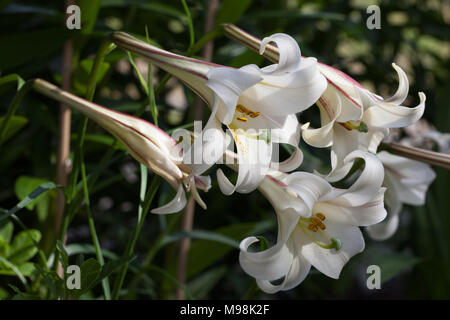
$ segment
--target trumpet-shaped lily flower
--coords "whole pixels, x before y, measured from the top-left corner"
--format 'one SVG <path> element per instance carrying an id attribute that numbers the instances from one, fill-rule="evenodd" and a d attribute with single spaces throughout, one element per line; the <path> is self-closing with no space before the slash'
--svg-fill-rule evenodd
<path id="1" fill-rule="evenodd" d="M 385 151 L 381 151 L 377 155 L 382 162 L 385 170 L 385 176 L 383 185 L 388 189 L 385 197 L 385 201 L 388 208 L 388 216 L 384 221 L 376 225 L 370 226 L 367 229 L 369 234 L 373 239 L 380 240 L 384 240 L 392 236 L 398 228 L 399 222 L 399 215 L 401 211 L 403 203 L 416 206 L 424 205 L 425 201 L 426 192 L 436 176 L 431 167 L 427 164 L 391 154 Z"/>
<path id="2" fill-rule="evenodd" d="M 258 286 L 267 293 L 274 293 L 280 290 L 288 290 L 294 288 L 304 280 L 312 266 L 329 277 L 338 278 L 343 267 L 350 258 L 364 249 L 365 243 L 359 227 L 373 225 L 383 220 L 386 215 L 383 200 L 385 188 L 381 187 L 383 179 L 383 167 L 375 155 L 357 150 L 346 156 L 345 163 L 361 157 L 365 162 L 365 167 L 360 176 L 348 190 L 334 188 L 323 178 L 310 173 L 298 172 L 288 174 L 280 172 L 270 171 L 258 188 L 274 207 L 278 222 L 278 235 L 276 244 L 263 252 L 249 252 L 249 247 L 254 243 L 260 241 L 255 237 L 248 237 L 241 242 L 240 263 L 245 272 L 256 278 Z M 283 279 L 281 284 L 273 284 L 272 281 Z"/>
<path id="3" fill-rule="evenodd" d="M 71 94 L 41 79 L 36 79 L 33 85 L 36 90 L 59 101 L 80 112 L 98 124 L 118 139 L 135 159 L 166 180 L 177 192 L 175 198 L 163 207 L 153 209 L 152 213 L 174 213 L 179 211 L 186 205 L 186 198 L 183 186 L 190 191 L 201 206 L 207 208 L 198 193 L 197 188 L 207 191 L 210 187 L 210 177 L 196 176 L 192 173 L 192 168 L 182 162 L 181 150 L 176 141 L 159 128 L 141 119 L 106 108 Z"/>
<path id="4" fill-rule="evenodd" d="M 352 163 L 343 166 L 343 160 L 348 153 L 356 149 L 367 150 L 375 154 L 380 143 L 389 133 L 389 128 L 405 127 L 417 121 L 423 114 L 425 106 L 425 95 L 421 92 L 419 93 L 420 101 L 419 105 L 413 108 L 404 107 L 400 105 L 408 95 L 408 78 L 402 69 L 393 63 L 393 67 L 399 75 L 399 87 L 392 97 L 384 99 L 364 88 L 357 82 L 342 72 L 324 64 L 320 64 L 320 71 L 327 79 L 328 85 L 326 90 L 317 103 L 320 110 L 322 127 L 315 129 L 309 129 L 309 123 L 303 125 L 302 138 L 309 144 L 316 147 L 331 147 L 331 172 L 325 177 L 330 181 L 337 181 L 343 178 L 351 168 Z"/>
<path id="5" fill-rule="evenodd" d="M 286 34 L 275 34 L 264 39 L 260 47 L 260 54 L 264 52 L 266 45 L 270 42 L 276 43 L 280 52 L 280 62 L 261 69 L 253 64 L 236 69 L 173 54 L 150 45 L 119 32 L 113 36 L 116 45 L 147 58 L 160 67 L 178 78 L 197 93 L 210 107 L 211 115 L 204 129 L 215 136 L 206 143 L 201 139 L 196 139 L 184 160 L 188 162 L 198 157 L 197 153 L 214 155 L 209 162 L 195 163 L 192 166 L 195 173 L 200 174 L 222 157 L 228 145 L 226 135 L 222 129 L 222 125 L 227 125 L 235 141 L 239 157 L 239 167 L 237 183 L 233 186 L 222 171 L 218 171 L 219 186 L 226 195 L 237 191 L 247 193 L 256 188 L 271 165 L 278 165 L 272 161 L 272 143 L 291 143 L 296 149 L 290 158 L 279 164 L 280 170 L 289 171 L 299 166 L 303 157 L 298 145 L 299 141 L 299 126 L 295 114 L 304 110 L 316 102 L 325 89 L 326 85 L 325 78 L 319 73 L 316 58 L 302 58 L 297 42 Z"/>

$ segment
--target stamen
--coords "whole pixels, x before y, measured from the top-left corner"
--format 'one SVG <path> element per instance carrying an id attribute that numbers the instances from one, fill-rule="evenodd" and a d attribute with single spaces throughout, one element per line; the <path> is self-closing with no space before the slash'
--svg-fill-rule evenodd
<path id="1" fill-rule="evenodd" d="M 241 105 L 237 105 L 236 109 L 238 112 L 245 113 L 246 115 L 247 111 L 246 113 L 247 109 L 243 106 Z"/>
<path id="2" fill-rule="evenodd" d="M 237 120 L 244 122 L 247 122 L 249 120 L 247 118 L 243 117 L 237 117 Z"/>
<path id="3" fill-rule="evenodd" d="M 323 221 L 324 219 L 325 221 L 325 215 L 323 213 L 319 212 L 317 212 L 316 215 L 316 217 Z"/>
<path id="4" fill-rule="evenodd" d="M 324 221 L 326 217 L 325 216 L 325 215 L 321 213 L 317 213 L 315 214 L 320 220 Z"/>
<path id="5" fill-rule="evenodd" d="M 321 247 L 325 249 L 332 249 L 339 250 L 342 246 L 342 241 L 337 238 L 331 237 L 328 234 L 325 230 L 327 226 L 321 221 L 325 220 L 325 215 L 321 213 L 316 213 L 315 215 L 316 217 L 307 218 L 301 217 L 298 222 L 298 225 L 309 238 L 316 244 Z M 326 244 L 316 239 L 314 234 L 318 232 L 326 239 L 330 239 L 330 243 Z M 311 230 L 314 233 L 310 233 Z"/>
<path id="6" fill-rule="evenodd" d="M 317 226 L 321 226 L 319 225 L 323 224 L 318 218 L 312 217 L 311 220 L 313 225 Z"/>
<path id="7" fill-rule="evenodd" d="M 255 112 L 249 109 L 248 109 L 242 105 L 237 105 L 236 107 L 236 111 L 243 114 L 250 116 L 251 118 L 255 118 L 259 116 L 260 114 L 259 112 Z"/>

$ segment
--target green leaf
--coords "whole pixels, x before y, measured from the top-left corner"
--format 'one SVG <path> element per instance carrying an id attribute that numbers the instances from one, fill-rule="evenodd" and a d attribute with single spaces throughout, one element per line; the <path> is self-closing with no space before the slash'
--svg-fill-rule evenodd
<path id="1" fill-rule="evenodd" d="M 26 293 L 21 291 L 16 287 L 10 284 L 9 283 L 9 287 L 13 289 L 13 291 L 17 294 L 11 299 L 14 300 L 38 300 L 40 299 L 39 296 Z"/>
<path id="2" fill-rule="evenodd" d="M 79 5 L 81 13 L 81 32 L 87 34 L 91 33 L 94 28 L 100 8 L 102 0 L 80 0 L 76 3 Z"/>
<path id="3" fill-rule="evenodd" d="M 45 182 L 33 191 L 15 206 L 7 212 L 0 215 L 0 221 L 6 219 L 21 209 L 25 207 L 36 198 L 43 193 L 48 191 L 52 189 L 62 187 L 52 182 Z"/>
<path id="4" fill-rule="evenodd" d="M 35 266 L 35 264 L 31 262 L 28 262 L 21 264 L 19 267 L 20 272 L 25 276 L 31 276 L 36 269 Z"/>
<path id="5" fill-rule="evenodd" d="M 16 74 L 11 74 L 1 77 L 0 78 L 0 86 L 10 82 L 17 82 L 17 85 L 16 90 L 18 90 L 25 84 L 25 80 L 23 78 Z"/>
<path id="6" fill-rule="evenodd" d="M 107 262 L 103 267 L 101 273 L 97 279 L 96 282 L 97 283 L 104 279 L 104 278 L 108 277 L 116 271 L 121 267 L 128 263 L 132 262 L 136 257 L 137 256 L 133 256 L 129 257 L 122 257 L 118 259 Z"/>
<path id="7" fill-rule="evenodd" d="M 75 244 L 70 244 L 65 247 L 66 253 L 67 251 L 68 256 L 71 256 L 79 254 L 95 254 L 95 247 L 91 244 L 81 244 L 73 243 Z M 105 258 L 116 260 L 114 259 L 118 259 L 117 255 L 113 252 L 103 249 L 102 250 L 103 254 Z"/>
<path id="8" fill-rule="evenodd" d="M 252 3 L 252 0 L 225 0 L 221 2 L 221 6 L 217 13 L 216 24 L 217 25 L 224 23 L 236 23 L 242 15 Z"/>
<path id="9" fill-rule="evenodd" d="M 60 255 L 62 265 L 64 270 L 67 270 L 68 264 L 68 254 L 61 240 L 57 240 L 56 247 Z"/>
<path id="10" fill-rule="evenodd" d="M 37 230 L 31 229 L 22 231 L 18 234 L 13 239 L 8 257 L 8 260 L 17 265 L 20 265 L 26 262 L 34 256 L 38 252 L 38 248 L 36 247 L 35 243 L 40 241 L 41 237 L 41 233 Z"/>
<path id="11" fill-rule="evenodd" d="M 239 249 L 239 242 L 231 238 L 218 233 L 208 231 L 200 230 L 193 230 L 189 232 L 177 232 L 167 235 L 165 239 L 163 240 L 162 245 L 163 246 L 169 243 L 174 242 L 187 237 L 194 239 L 200 239 L 213 241 L 228 245 L 234 248 Z"/>
<path id="12" fill-rule="evenodd" d="M 219 266 L 221 267 L 214 268 L 210 270 L 203 273 L 191 281 L 187 284 L 187 288 L 196 299 L 203 299 L 207 298 L 208 293 L 213 289 L 216 284 L 220 281 L 227 272 L 227 266 Z"/>
<path id="13" fill-rule="evenodd" d="M 380 267 L 381 273 L 381 283 L 385 283 L 403 272 L 404 272 L 411 268 L 418 263 L 421 262 L 421 259 L 410 254 L 404 253 L 396 252 L 387 247 L 383 246 L 380 244 L 369 244 L 361 257 L 363 260 L 363 264 L 368 266 L 371 265 L 376 265 Z"/>
<path id="14" fill-rule="evenodd" d="M 78 67 L 75 71 L 73 77 L 73 87 L 80 95 L 84 95 L 86 92 L 87 85 L 89 82 L 90 74 L 92 70 L 94 63 L 94 58 L 90 59 L 85 59 L 81 61 Z M 104 77 L 110 66 L 108 62 L 103 61 L 100 65 L 96 81 L 97 84 L 101 82 Z"/>
<path id="15" fill-rule="evenodd" d="M 153 12 L 170 16 L 177 18 L 182 18 L 186 15 L 182 11 L 175 9 L 171 6 L 160 3 L 154 2 L 150 2 L 146 0 L 102 0 L 102 7 L 107 7 L 111 6 L 118 7 L 126 7 L 133 6 L 143 10 L 153 11 Z"/>
<path id="16" fill-rule="evenodd" d="M 113 137 L 108 135 L 100 134 L 86 134 L 85 137 L 85 141 L 93 142 L 105 145 L 109 147 L 111 147 L 117 150 L 119 149 L 122 150 L 126 151 L 126 149 L 120 141 L 117 141 L 117 143 L 113 145 L 116 139 Z M 71 140 L 76 141 L 77 141 L 78 137 L 78 134 L 72 134 L 71 136 Z"/>
<path id="17" fill-rule="evenodd" d="M 12 222 L 8 222 L 6 223 L 0 224 L 0 243 L 5 242 L 3 243 L 9 244 L 11 240 L 14 228 L 13 224 Z"/>
<path id="18" fill-rule="evenodd" d="M 10 118 L 9 123 L 7 129 L 4 133 L 1 141 L 2 143 L 6 141 L 16 134 L 18 132 L 28 123 L 28 119 L 22 116 L 19 116 L 15 115 Z M 1 127 L 5 118 L 6 117 L 0 117 L 0 127 Z"/>
<path id="19" fill-rule="evenodd" d="M 229 244 L 225 244 L 220 242 L 208 240 L 197 240 L 192 242 L 189 254 L 187 273 L 187 278 L 191 277 L 200 272 L 217 261 L 222 258 L 234 248 Z M 242 223 L 224 227 L 214 230 L 214 233 L 227 237 L 236 241 L 240 241 L 246 237 L 255 234 L 259 234 L 273 227 L 275 223 L 272 221 L 264 221 L 256 223 Z"/>
<path id="20" fill-rule="evenodd" d="M 97 282 L 96 280 L 99 276 L 101 274 L 102 268 L 98 261 L 96 259 L 90 258 L 81 264 L 80 268 L 81 278 L 81 289 L 77 289 L 69 290 L 73 298 L 76 299 L 80 297 L 83 294 L 89 291 Z"/>
<path id="21" fill-rule="evenodd" d="M 2 269 L 8 269 L 8 268 L 12 270 L 14 274 L 18 277 L 23 284 L 26 285 L 26 280 L 24 276 L 17 267 L 13 263 L 1 256 L 0 257 L 0 267 L 2 267 Z"/>
<path id="22" fill-rule="evenodd" d="M 8 299 L 10 295 L 9 294 L 6 290 L 1 287 L 0 288 L 0 300 L 4 300 Z"/>
<path id="23" fill-rule="evenodd" d="M 14 189 L 16 195 L 19 200 L 23 200 L 34 190 L 47 181 L 44 179 L 27 176 L 21 176 L 16 180 Z M 36 205 L 39 201 L 48 201 L 48 197 L 47 194 L 42 194 L 32 200 L 25 206 L 29 210 L 33 210 Z"/>
<path id="24" fill-rule="evenodd" d="M 384 283 L 395 277 L 401 273 L 409 269 L 422 260 L 418 258 L 408 254 L 398 253 L 391 253 L 393 254 L 388 254 L 378 257 L 377 263 L 381 270 L 381 283 Z"/>
<path id="25" fill-rule="evenodd" d="M 269 246 L 267 239 L 263 236 L 257 236 L 258 239 L 260 243 L 260 251 L 262 251 L 266 250 Z"/>

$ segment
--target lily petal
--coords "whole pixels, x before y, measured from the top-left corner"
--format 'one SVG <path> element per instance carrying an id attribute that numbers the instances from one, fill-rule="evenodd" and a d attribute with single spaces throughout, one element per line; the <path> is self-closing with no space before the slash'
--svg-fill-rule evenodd
<path id="1" fill-rule="evenodd" d="M 336 125 L 334 128 L 333 139 L 333 143 L 332 148 L 330 153 L 331 165 L 331 171 L 326 175 L 321 175 L 327 180 L 331 182 L 335 182 L 341 180 L 347 175 L 351 168 L 354 162 L 350 161 L 346 162 L 345 159 L 351 152 L 358 149 L 359 145 L 358 140 L 359 136 L 359 132 L 354 130 L 349 131 L 340 125 Z"/>
<path id="2" fill-rule="evenodd" d="M 261 252 L 249 252 L 248 249 L 251 244 L 259 242 L 259 240 L 255 237 L 248 237 L 241 242 L 239 260 L 241 266 L 244 271 L 256 279 L 269 280 L 276 280 L 284 276 L 289 270 L 292 262 L 293 256 L 292 252 L 290 252 L 287 246 L 282 242 L 278 242 L 277 244 L 266 250 Z"/>
<path id="3" fill-rule="evenodd" d="M 393 96 L 384 100 L 384 102 L 390 102 L 397 105 L 401 104 L 406 98 L 408 94 L 409 88 L 409 82 L 407 76 L 403 70 L 397 65 L 394 63 L 392 63 L 393 68 L 395 69 L 398 74 L 399 78 L 399 85 L 397 90 Z"/>
<path id="4" fill-rule="evenodd" d="M 230 130 L 232 131 L 238 152 L 238 160 L 239 168 L 237 181 L 234 187 L 232 185 L 220 168 L 217 172 L 218 183 L 221 190 L 224 194 L 229 195 L 236 191 L 242 193 L 248 193 L 256 189 L 265 176 L 269 169 L 271 161 L 272 147 L 272 143 L 262 139 L 257 139 L 254 137 L 264 134 L 261 130 L 243 131 L 239 130 Z"/>
<path id="5" fill-rule="evenodd" d="M 264 280 L 259 279 L 256 281 L 259 288 L 266 293 L 273 294 L 281 290 L 286 291 L 296 287 L 304 280 L 310 271 L 311 265 L 303 256 L 299 254 L 295 254 L 291 263 L 290 268 L 287 274 L 286 274 L 282 283 L 278 285 L 273 285 L 270 281 Z M 294 246 L 298 245 L 294 243 L 292 248 L 289 249 L 293 252 L 297 252 L 299 250 Z M 287 242 L 291 243 L 292 241 Z"/>
<path id="6" fill-rule="evenodd" d="M 151 210 L 151 213 L 158 214 L 167 214 L 174 213 L 178 212 L 184 208 L 187 202 L 184 189 L 182 184 L 181 183 L 179 184 L 177 192 L 175 196 L 170 202 L 163 206 Z"/>
<path id="7" fill-rule="evenodd" d="M 371 107 L 365 111 L 362 120 L 370 126 L 386 128 L 395 128 L 404 127 L 412 124 L 421 118 L 424 112 L 426 98 L 425 93 L 419 92 L 420 104 L 413 108 L 404 107 L 396 105 L 392 102 L 388 103 L 379 103 Z"/>
<path id="8" fill-rule="evenodd" d="M 262 40 L 260 45 L 259 54 L 262 55 L 270 42 L 275 42 L 279 50 L 279 60 L 277 64 L 270 65 L 270 66 L 264 68 L 262 72 L 271 74 L 275 72 L 280 73 L 288 72 L 299 68 L 302 58 L 300 49 L 297 42 L 292 37 L 282 33 L 277 33 L 267 37 Z"/>
<path id="9" fill-rule="evenodd" d="M 304 232 L 297 230 L 293 233 L 297 242 L 305 244 L 301 248 L 300 254 L 319 271 L 332 278 L 338 279 L 342 269 L 349 259 L 358 253 L 362 252 L 365 246 L 364 240 L 361 232 L 358 227 L 337 224 L 330 221 L 331 222 L 327 222 L 327 233 L 338 239 L 342 242 L 342 247 L 337 251 L 333 249 L 326 249 L 322 248 L 312 241 Z M 330 241 L 327 239 L 323 239 L 323 241 Z"/>
<path id="10" fill-rule="evenodd" d="M 386 178 L 395 190 L 398 197 L 401 202 L 413 205 L 423 205 L 425 202 L 425 197 L 429 186 L 436 177 L 435 173 L 428 164 L 391 154 L 385 151 L 378 152 L 378 156 L 382 162 L 384 167 L 386 170 Z"/>
<path id="11" fill-rule="evenodd" d="M 328 147 L 333 144 L 334 132 L 334 127 L 336 119 L 341 115 L 341 100 L 334 89 L 327 88 L 324 94 L 319 99 L 317 103 L 318 104 L 321 116 L 322 127 L 315 129 L 308 129 L 309 124 L 305 124 L 302 128 L 302 136 L 304 141 L 312 146 L 320 148 Z"/>
<path id="12" fill-rule="evenodd" d="M 219 160 L 223 155 L 226 150 L 230 140 L 223 130 L 220 121 L 215 116 L 218 106 L 219 100 L 216 99 L 211 115 L 200 136 L 195 138 L 193 143 L 187 151 L 184 156 L 183 162 L 191 167 L 193 171 L 193 174 L 197 176 L 202 174 Z"/>
<path id="13" fill-rule="evenodd" d="M 345 206 L 338 204 L 331 200 L 324 202 L 317 203 L 314 207 L 313 213 L 322 213 L 326 215 L 328 221 L 333 221 L 333 223 L 357 226 L 369 226 L 383 221 L 386 217 L 387 213 L 384 207 L 384 195 L 387 188 L 380 188 L 374 198 L 365 204 L 358 206 Z"/>
<path id="14" fill-rule="evenodd" d="M 233 119 L 234 114 L 238 100 L 238 99 L 245 90 L 262 80 L 260 76 L 250 72 L 246 72 L 245 69 L 236 69 L 224 67 L 222 68 L 213 68 L 207 73 L 208 81 L 206 84 L 217 96 L 220 100 L 220 102 L 223 106 L 218 107 L 218 116 L 222 123 L 226 124 L 230 124 Z"/>
<path id="15" fill-rule="evenodd" d="M 214 93 L 205 85 L 208 80 L 207 75 L 208 71 L 213 68 L 222 67 L 222 66 L 212 63 L 174 54 L 170 52 L 163 50 L 122 32 L 115 32 L 112 36 L 113 41 L 120 47 L 146 58 L 159 67 L 178 78 L 194 91 L 206 102 L 211 106 L 214 104 Z"/>
<path id="16" fill-rule="evenodd" d="M 353 162 L 354 159 L 359 158 L 363 159 L 365 163 L 364 169 L 358 178 L 349 189 L 345 190 L 340 189 L 336 191 L 336 195 L 339 195 L 332 201 L 336 204 L 347 206 L 361 206 L 373 199 L 374 197 L 379 191 L 383 182 L 384 176 L 384 169 L 380 160 L 374 155 L 370 153 L 357 150 L 351 153 L 345 158 L 344 163 Z"/>
<path id="17" fill-rule="evenodd" d="M 271 130 L 271 139 L 272 143 L 285 143 L 290 145 L 296 148 L 289 158 L 281 162 L 272 161 L 271 168 L 284 172 L 288 172 L 294 170 L 300 166 L 303 160 L 303 154 L 299 147 L 300 138 L 300 134 L 299 125 L 296 115 L 289 115 L 283 127 L 279 129 L 275 129 Z"/>
<path id="18" fill-rule="evenodd" d="M 310 173 L 304 172 L 295 172 L 288 175 L 284 180 L 288 186 L 287 188 L 292 191 L 296 194 L 303 200 L 311 211 L 314 205 L 314 204 L 320 200 L 324 196 L 330 193 L 333 189 L 331 185 L 324 179 L 316 175 Z"/>
<path id="19" fill-rule="evenodd" d="M 402 203 L 399 198 L 396 188 L 394 188 L 389 179 L 385 179 L 385 184 L 388 191 L 385 195 L 384 201 L 386 206 L 388 210 L 388 215 L 386 219 L 380 223 L 376 224 L 366 227 L 367 232 L 372 239 L 380 241 L 385 240 L 389 238 L 395 233 L 398 228 L 399 222 L 399 215 L 401 211 L 402 207 Z"/>

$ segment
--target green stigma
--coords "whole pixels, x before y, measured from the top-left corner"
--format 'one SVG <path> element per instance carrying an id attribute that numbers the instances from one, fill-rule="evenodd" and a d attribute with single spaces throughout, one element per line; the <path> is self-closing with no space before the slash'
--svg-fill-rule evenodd
<path id="1" fill-rule="evenodd" d="M 367 133 L 368 132 L 368 128 L 367 124 L 366 124 L 362 121 L 361 121 L 359 126 L 358 129 L 359 132 Z"/>

